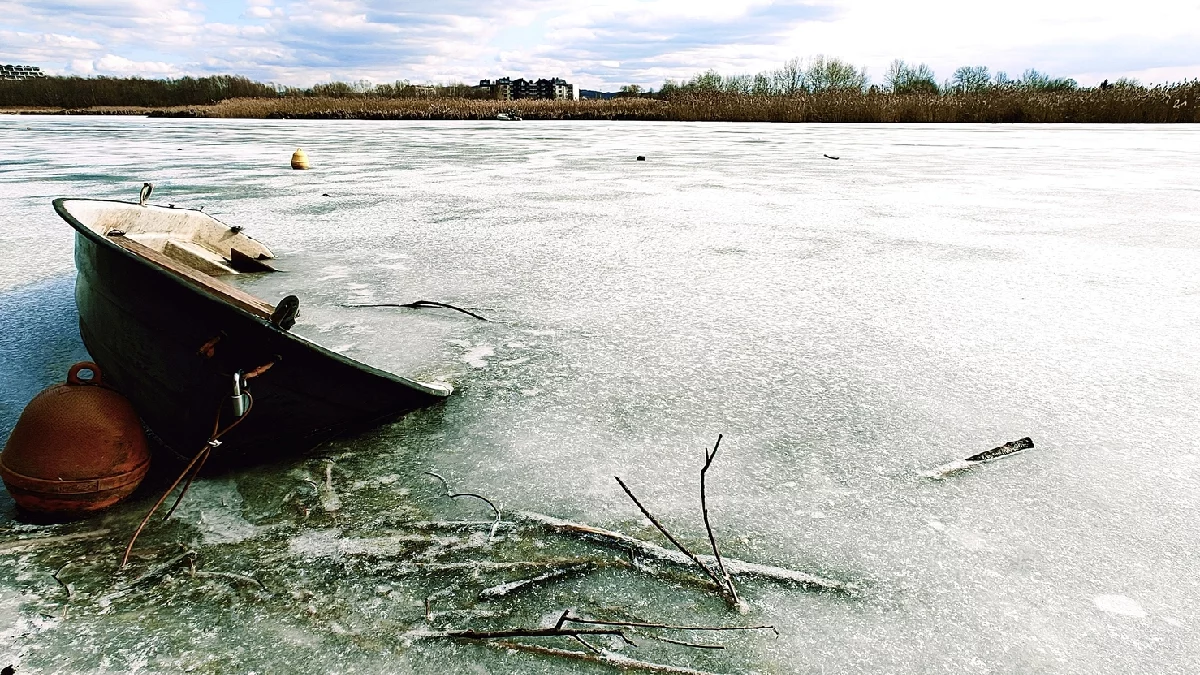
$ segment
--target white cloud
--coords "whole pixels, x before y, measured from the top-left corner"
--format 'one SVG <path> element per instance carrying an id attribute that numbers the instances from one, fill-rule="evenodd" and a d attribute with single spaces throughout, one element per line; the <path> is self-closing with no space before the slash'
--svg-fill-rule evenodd
<path id="1" fill-rule="evenodd" d="M 180 75 L 179 69 L 172 64 L 164 62 L 135 61 L 111 54 L 108 54 L 94 62 L 93 71 L 98 72 L 129 76 L 149 76 L 166 77 Z"/>

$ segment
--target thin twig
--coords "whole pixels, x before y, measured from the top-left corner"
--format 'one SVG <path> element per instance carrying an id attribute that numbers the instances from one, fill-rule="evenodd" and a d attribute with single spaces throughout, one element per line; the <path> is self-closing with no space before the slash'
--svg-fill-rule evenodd
<path id="1" fill-rule="evenodd" d="M 56 582 L 63 587 L 67 594 L 68 602 L 72 596 L 72 592 L 70 588 L 60 577 L 61 573 L 69 566 L 73 564 L 74 561 L 69 561 L 63 565 L 56 571 L 52 575 Z"/>
<path id="2" fill-rule="evenodd" d="M 229 572 L 211 571 L 194 571 L 193 576 L 200 578 L 219 578 L 246 584 L 256 585 L 262 590 L 267 591 L 266 586 L 258 579 L 251 576 Z"/>
<path id="3" fill-rule="evenodd" d="M 116 590 L 123 591 L 129 590 L 145 582 L 164 576 L 180 563 L 186 559 L 193 558 L 197 555 L 195 550 L 187 550 L 146 572 L 124 585 Z"/>
<path id="4" fill-rule="evenodd" d="M 592 568 L 591 564 L 586 562 L 570 566 L 554 569 L 537 576 L 510 582 L 485 589 L 478 594 L 478 598 L 482 600 L 504 597 L 518 590 L 547 581 L 557 579 L 571 574 L 588 570 Z"/>
<path id="5" fill-rule="evenodd" d="M 442 484 L 445 490 L 445 496 L 450 498 L 467 497 L 472 497 L 481 500 L 489 505 L 497 515 L 497 519 L 499 519 L 501 511 L 492 501 L 487 498 L 475 493 L 456 493 L 452 491 L 446 479 L 437 473 L 429 471 L 425 471 L 424 473 L 438 479 Z"/>
<path id="6" fill-rule="evenodd" d="M 332 484 L 332 471 L 334 464 L 334 460 L 327 460 L 325 466 L 325 478 L 324 489 L 318 486 L 317 491 L 319 503 L 325 512 L 333 514 L 336 521 L 336 512 L 340 509 L 341 505 L 340 499 Z"/>
<path id="7" fill-rule="evenodd" d="M 77 541 L 103 537 L 112 531 L 108 528 L 101 528 L 96 530 L 62 535 L 46 536 L 37 536 L 0 543 L 0 554 L 29 547 L 42 547 L 54 544 L 64 544 Z"/>
<path id="8" fill-rule="evenodd" d="M 681 625 L 641 622 L 610 621 L 589 619 L 567 616 L 564 622 L 594 625 L 602 625 L 645 628 L 698 631 L 742 631 L 766 629 L 770 629 L 778 635 L 777 629 L 772 625 L 736 626 L 714 626 L 692 625 Z"/>
<path id="9" fill-rule="evenodd" d="M 493 509 L 496 517 L 489 535 L 489 541 L 494 537 L 501 521 L 501 509 L 494 504 L 491 500 L 481 495 L 474 493 L 456 493 L 452 491 L 447 480 L 439 474 L 429 471 L 425 471 L 424 473 L 438 479 L 442 484 L 445 491 L 445 496 L 449 498 L 470 497 L 480 500 L 486 503 Z"/>
<path id="10" fill-rule="evenodd" d="M 586 539 L 626 552 L 629 557 L 620 561 L 638 568 L 637 558 L 641 557 L 646 559 L 693 569 L 695 563 L 683 554 L 655 543 L 636 538 L 620 532 L 532 511 L 513 511 L 506 514 L 509 519 L 500 523 L 500 530 L 511 532 L 533 531 Z M 736 578 L 751 577 L 796 585 L 818 591 L 854 594 L 860 590 L 858 584 L 819 576 L 792 569 L 723 557 L 723 561 L 728 572 Z M 419 530 L 457 532 L 468 530 L 495 527 L 494 521 L 420 521 L 405 525 Z M 700 555 L 701 559 L 715 565 L 715 560 L 709 555 Z M 617 560 L 605 564 L 618 565 Z"/>
<path id="11" fill-rule="evenodd" d="M 468 630 L 446 631 L 434 633 L 417 633 L 412 636 L 427 638 L 486 639 L 524 637 L 571 637 L 577 635 L 608 635 L 620 637 L 631 645 L 635 646 L 620 629 L 592 628 L 573 629 L 569 628 L 517 628 L 494 631 L 482 631 Z"/>
<path id="12" fill-rule="evenodd" d="M 482 527 L 491 527 L 496 524 L 494 520 L 460 520 L 456 521 L 417 521 L 405 522 L 400 525 L 405 530 L 436 531 L 458 531 L 473 530 Z M 512 522 L 501 522 L 499 527 L 512 526 Z"/>
<path id="13" fill-rule="evenodd" d="M 610 546 L 616 547 L 651 559 L 683 566 L 691 567 L 694 563 L 689 557 L 654 543 L 635 538 L 623 533 L 573 521 L 569 521 L 537 512 L 519 511 L 508 514 L 519 526 L 536 527 L 544 531 L 588 539 Z M 750 576 L 798 585 L 818 590 L 846 593 L 856 593 L 860 588 L 852 583 L 822 577 L 790 569 L 750 562 L 729 558 L 723 558 L 726 569 L 734 576 Z M 700 556 L 711 560 L 712 556 Z"/>
<path id="14" fill-rule="evenodd" d="M 620 477 L 614 477 L 620 486 L 640 510 L 663 535 L 681 552 L 694 562 L 716 584 L 719 589 L 723 589 L 723 585 L 713 572 L 694 554 L 675 538 L 642 504 L 621 479 Z"/>
<path id="15" fill-rule="evenodd" d="M 479 560 L 454 562 L 401 562 L 397 569 L 402 571 L 419 570 L 425 572 L 436 572 L 462 570 L 479 571 L 492 571 L 513 570 L 531 568 L 552 568 L 556 569 L 578 565 L 608 566 L 614 564 L 609 560 L 594 558 L 555 558 L 544 560 L 502 561 Z"/>
<path id="16" fill-rule="evenodd" d="M 570 613 L 570 609 L 565 609 L 562 614 L 559 618 L 555 625 L 555 629 L 561 628 L 568 618 Z"/>
<path id="17" fill-rule="evenodd" d="M 693 648 L 706 649 L 721 650 L 725 649 L 725 646 L 720 644 L 715 644 L 695 643 L 659 636 L 654 636 L 654 639 L 663 642 L 689 647 Z"/>
<path id="18" fill-rule="evenodd" d="M 724 566 L 710 521 L 706 500 L 706 473 L 709 468 L 719 449 L 723 435 L 718 433 L 718 437 L 711 452 L 705 451 L 705 463 L 700 473 L 700 495 L 703 518 L 715 560 L 719 571 L 723 579 L 725 588 L 731 602 L 735 605 L 740 604 L 740 599 L 731 577 Z"/>
<path id="19" fill-rule="evenodd" d="M 540 655 L 574 659 L 592 663 L 598 663 L 614 667 L 626 671 L 633 670 L 670 675 L 716 675 L 711 672 L 638 660 L 616 654 L 606 652 L 599 655 L 583 652 L 504 640 L 483 643 L 498 649 L 523 651 Z"/>
<path id="20" fill-rule="evenodd" d="M 341 304 L 340 307 L 351 308 L 374 308 L 389 307 L 418 309 L 422 307 L 442 307 L 460 312 L 482 321 L 490 321 L 489 319 L 468 310 L 445 303 L 423 300 L 419 300 L 411 303 L 382 303 L 360 304 Z"/>
<path id="21" fill-rule="evenodd" d="M 598 655 L 602 655 L 604 653 L 586 641 L 583 637 L 579 635 L 575 635 L 574 638 L 577 641 L 590 651 Z"/>

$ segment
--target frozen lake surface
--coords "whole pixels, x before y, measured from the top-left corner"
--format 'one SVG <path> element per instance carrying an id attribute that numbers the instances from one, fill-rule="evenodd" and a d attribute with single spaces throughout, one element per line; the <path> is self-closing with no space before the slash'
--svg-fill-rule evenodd
<path id="1" fill-rule="evenodd" d="M 198 481 L 171 522 L 150 526 L 125 582 L 111 581 L 130 530 L 158 495 L 151 489 L 96 520 L 50 527 L 22 523 L 0 490 L 0 666 L 19 663 L 19 672 L 608 672 L 608 667 L 469 644 L 404 637 L 413 630 L 534 626 L 568 609 L 598 617 L 674 622 L 774 624 L 780 632 L 721 634 L 722 652 L 649 642 L 620 654 L 709 672 L 1186 673 L 1200 672 L 1200 414 L 1200 129 L 1193 126 L 898 126 L 639 123 L 376 123 L 1 116 L 0 137 L 0 435 L 6 436 L 27 400 L 85 356 L 74 319 L 72 231 L 49 206 L 56 196 L 131 199 L 151 180 L 155 202 L 200 207 L 272 246 L 287 272 L 247 284 L 270 303 L 291 292 L 303 302 L 297 332 L 348 355 L 417 379 L 452 381 L 458 392 L 444 405 L 287 463 Z M 662 541 L 612 479 L 619 474 L 655 514 L 696 550 L 705 548 L 697 474 L 718 432 L 726 435 L 709 477 L 709 508 L 724 554 L 845 580 L 861 588 L 851 596 L 743 579 L 746 614 L 732 614 L 714 594 L 680 579 L 605 565 L 495 601 L 478 600 L 479 590 L 537 572 L 414 573 L 409 562 L 621 555 L 561 538 L 478 532 L 432 544 L 411 531 L 413 521 L 490 518 L 486 504 L 443 499 L 428 469 L 511 510 L 533 510 Z M 935 482 L 923 472 L 1027 435 L 1036 448 Z M 187 566 L 121 591 L 130 581 L 183 549 L 195 550 L 197 570 L 251 576 L 191 575 Z M 340 305 L 423 300 L 469 306 L 492 323 L 441 310 L 351 309 Z M 78 540 L 20 546 L 20 537 L 75 534 Z M 286 168 L 295 147 L 308 151 L 313 171 Z M 583 650 L 566 639 L 547 646 Z"/>

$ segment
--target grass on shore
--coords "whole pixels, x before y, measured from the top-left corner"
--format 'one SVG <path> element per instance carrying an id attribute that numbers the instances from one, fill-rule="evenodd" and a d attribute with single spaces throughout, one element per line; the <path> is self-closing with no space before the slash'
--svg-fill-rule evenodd
<path id="1" fill-rule="evenodd" d="M 154 108 L 116 107 L 58 111 L 63 113 L 142 114 L 165 117 L 408 120 L 470 120 L 493 119 L 501 112 L 532 120 L 630 120 L 675 121 L 922 123 L 989 122 L 1059 123 L 1200 123 L 1200 80 L 1188 83 L 1150 88 L 1091 89 L 1051 92 L 998 88 L 972 93 L 940 94 L 898 94 L 879 92 L 837 91 L 780 96 L 711 93 L 678 95 L 667 98 L 625 97 L 603 100 L 560 101 L 538 100 L 503 101 L 457 98 L 413 99 L 367 97 L 338 97 L 233 98 L 210 105 Z"/>

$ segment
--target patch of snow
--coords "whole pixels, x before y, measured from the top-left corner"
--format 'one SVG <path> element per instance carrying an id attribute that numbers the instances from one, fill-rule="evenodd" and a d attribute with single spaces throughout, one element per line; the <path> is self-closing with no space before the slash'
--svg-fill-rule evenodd
<path id="1" fill-rule="evenodd" d="M 243 499 L 233 479 L 207 479 L 193 483 L 186 498 L 182 501 L 173 518 L 189 523 L 198 529 L 203 544 L 227 544 L 238 543 L 258 536 L 263 529 L 242 518 Z"/>
<path id="2" fill-rule="evenodd" d="M 1147 616 L 1146 612 L 1137 602 L 1130 598 L 1122 595 L 1100 595 L 1093 598 L 1093 601 L 1097 608 L 1102 611 L 1123 616 L 1138 618 L 1143 618 Z"/>
<path id="3" fill-rule="evenodd" d="M 489 345 L 480 345 L 467 350 L 462 357 L 462 361 L 475 368 L 486 368 L 488 365 L 487 358 L 494 355 L 494 348 Z"/>

